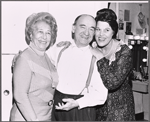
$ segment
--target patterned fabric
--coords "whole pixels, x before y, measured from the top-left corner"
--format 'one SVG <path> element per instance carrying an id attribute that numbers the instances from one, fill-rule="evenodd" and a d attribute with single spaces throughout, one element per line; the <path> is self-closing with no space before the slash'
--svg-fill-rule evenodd
<path id="1" fill-rule="evenodd" d="M 132 56 L 131 51 L 128 47 L 127 45 L 123 44 L 124 45 L 120 45 L 120 50 L 117 50 L 116 54 L 115 52 L 115 60 L 113 57 L 113 60 L 111 62 L 107 59 L 105 57 L 98 61 L 97 62 L 98 71 L 100 74 L 103 82 L 105 86 L 108 90 L 108 96 L 107 100 L 104 105 L 98 106 L 97 107 L 97 115 L 96 120 L 99 121 L 134 121 L 135 119 L 135 115 L 134 102 L 132 89 L 130 85 L 129 84 L 129 75 L 132 68 Z"/>

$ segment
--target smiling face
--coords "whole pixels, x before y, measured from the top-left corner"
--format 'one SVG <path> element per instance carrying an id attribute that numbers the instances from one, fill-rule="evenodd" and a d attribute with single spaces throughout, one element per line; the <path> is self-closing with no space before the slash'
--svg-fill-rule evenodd
<path id="1" fill-rule="evenodd" d="M 97 23 L 95 34 L 95 38 L 97 43 L 99 47 L 103 47 L 107 46 L 110 42 L 112 38 L 112 37 L 114 34 L 113 30 L 112 29 L 108 23 L 107 22 L 99 21 Z"/>
<path id="2" fill-rule="evenodd" d="M 74 37 L 76 45 L 79 47 L 84 47 L 88 45 L 90 45 L 88 44 L 92 41 L 94 34 L 96 23 L 94 19 L 95 18 L 93 18 L 90 16 L 84 15 L 82 16 L 78 19 L 76 24 L 74 26 L 73 24 L 72 32 L 74 33 Z"/>
<path id="3" fill-rule="evenodd" d="M 31 39 L 37 49 L 41 51 L 45 51 L 48 46 L 49 46 L 51 38 L 51 28 L 50 27 L 46 22 L 42 21 L 38 21 L 34 26 L 34 27 L 33 31 L 31 35 Z"/>

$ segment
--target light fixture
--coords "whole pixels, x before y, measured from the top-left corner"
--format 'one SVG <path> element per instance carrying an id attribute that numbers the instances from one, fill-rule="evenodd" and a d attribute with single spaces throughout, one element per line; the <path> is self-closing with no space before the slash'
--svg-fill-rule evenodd
<path id="1" fill-rule="evenodd" d="M 134 39 L 133 35 L 128 35 L 128 39 Z"/>
<path id="2" fill-rule="evenodd" d="M 134 38 L 135 40 L 139 40 L 140 38 L 140 36 L 139 35 L 135 35 Z"/>
<path id="3" fill-rule="evenodd" d="M 144 50 L 148 51 L 148 47 L 144 46 L 143 45 L 143 50 Z"/>
<path id="4" fill-rule="evenodd" d="M 134 45 L 135 43 L 135 41 L 133 40 L 131 40 L 131 45 Z"/>
<path id="5" fill-rule="evenodd" d="M 149 37 L 147 36 L 146 35 L 145 40 L 149 40 Z"/>
<path id="6" fill-rule="evenodd" d="M 134 47 L 131 45 L 127 46 L 131 49 Z"/>
<path id="7" fill-rule="evenodd" d="M 140 40 L 145 40 L 145 38 L 146 37 L 142 36 L 141 35 Z"/>
<path id="8" fill-rule="evenodd" d="M 143 58 L 142 60 L 143 62 L 147 62 L 147 59 Z"/>

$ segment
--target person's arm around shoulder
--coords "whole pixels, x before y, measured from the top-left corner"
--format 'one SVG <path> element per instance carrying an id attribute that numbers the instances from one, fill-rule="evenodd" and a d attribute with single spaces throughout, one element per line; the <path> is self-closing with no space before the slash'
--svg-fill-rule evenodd
<path id="1" fill-rule="evenodd" d="M 101 77 L 104 84 L 107 88 L 107 89 L 112 90 L 114 90 L 120 87 L 123 83 L 127 77 L 132 68 L 133 65 L 132 60 L 132 53 L 128 46 L 127 45 L 123 45 L 121 49 L 121 53 L 117 57 L 109 66 L 109 62 L 105 60 L 107 59 L 105 59 L 97 61 L 98 72 L 99 72 Z M 107 74 L 107 78 L 106 76 Z"/>
<path id="2" fill-rule="evenodd" d="M 57 67 L 57 65 L 61 56 L 62 52 L 66 49 L 71 45 L 71 42 L 67 41 L 62 41 L 56 44 L 52 47 L 52 50 L 50 49 L 47 54 L 48 54 L 49 57 L 54 65 Z"/>

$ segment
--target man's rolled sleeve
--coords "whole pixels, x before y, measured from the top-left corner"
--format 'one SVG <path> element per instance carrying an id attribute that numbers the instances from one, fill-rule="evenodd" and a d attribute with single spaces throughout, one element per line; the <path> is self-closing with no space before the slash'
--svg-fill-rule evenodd
<path id="1" fill-rule="evenodd" d="M 91 88 L 89 89 L 89 93 L 83 94 L 85 95 L 81 98 L 77 99 L 77 101 L 79 105 L 79 109 L 85 108 L 86 107 L 90 107 L 98 105 L 100 105 L 104 104 L 107 98 L 108 90 L 105 88 L 100 87 L 102 88 L 98 90 L 97 90 L 93 88 Z"/>
<path id="2" fill-rule="evenodd" d="M 95 62 L 93 73 L 92 75 L 90 84 L 88 88 L 89 92 L 88 94 L 86 90 L 88 89 L 85 89 L 83 93 L 84 96 L 81 98 L 77 99 L 77 101 L 79 105 L 79 109 L 86 107 L 94 106 L 99 105 L 100 105 L 104 104 L 107 98 L 108 92 L 108 90 L 104 85 L 100 75 L 97 70 L 97 66 Z"/>

